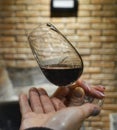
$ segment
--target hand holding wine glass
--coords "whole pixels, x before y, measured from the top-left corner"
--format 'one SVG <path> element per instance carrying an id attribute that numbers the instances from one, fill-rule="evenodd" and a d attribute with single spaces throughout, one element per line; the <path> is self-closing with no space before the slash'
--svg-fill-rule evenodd
<path id="1" fill-rule="evenodd" d="M 70 85 L 67 87 L 58 87 L 58 89 L 56 90 L 52 96 L 52 97 L 56 97 L 60 99 L 66 106 L 79 106 L 86 103 L 90 103 L 94 102 L 92 103 L 97 104 L 100 106 L 102 106 L 103 102 L 103 98 L 105 97 L 104 93 L 105 89 L 105 87 L 101 85 L 92 85 L 83 80 L 80 79 L 76 81 L 75 84 Z"/>

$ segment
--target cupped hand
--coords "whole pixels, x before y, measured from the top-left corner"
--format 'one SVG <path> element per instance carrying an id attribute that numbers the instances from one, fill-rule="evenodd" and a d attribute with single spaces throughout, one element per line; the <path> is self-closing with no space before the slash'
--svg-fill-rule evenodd
<path id="1" fill-rule="evenodd" d="M 55 98 L 49 98 L 47 93 L 44 89 L 40 88 L 40 89 L 35 88 L 31 88 L 29 91 L 29 98 L 27 97 L 28 96 L 22 93 L 19 98 L 20 109 L 22 118 L 21 123 L 20 130 L 24 130 L 24 129 L 32 127 L 36 127 L 43 126 L 46 121 L 58 110 L 60 110 L 60 109 L 65 107 L 65 106 L 59 99 Z"/>
<path id="2" fill-rule="evenodd" d="M 20 109 L 22 117 L 21 123 L 20 130 L 24 130 L 28 128 L 37 127 L 47 127 L 55 130 L 75 130 L 79 128 L 82 124 L 83 121 L 88 117 L 92 115 L 93 116 L 99 114 L 100 110 L 98 106 L 91 104 L 85 104 L 81 106 L 74 107 L 70 107 L 66 108 L 62 101 L 54 97 L 50 98 L 44 89 L 40 89 L 32 88 L 29 92 L 29 100 L 25 94 L 21 94 L 19 99 Z"/>

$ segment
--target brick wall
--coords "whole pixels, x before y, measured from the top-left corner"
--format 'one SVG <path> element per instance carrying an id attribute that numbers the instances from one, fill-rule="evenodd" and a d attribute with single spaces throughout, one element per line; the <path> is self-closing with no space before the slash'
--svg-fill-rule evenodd
<path id="1" fill-rule="evenodd" d="M 102 110 L 100 116 L 85 121 L 85 125 L 87 128 L 87 130 L 109 130 L 109 114 L 112 113 L 117 112 L 117 0 L 79 0 L 79 6 L 78 17 L 60 18 L 51 18 L 49 10 L 50 10 L 49 4 L 51 0 L 0 0 L 0 64 L 12 67 L 33 67 L 37 65 L 33 57 L 26 38 L 25 31 L 31 29 L 35 27 L 40 23 L 50 22 L 56 25 L 67 37 L 76 47 L 79 51 L 83 58 L 85 67 L 84 70 L 83 78 L 94 84 L 101 84 L 106 86 L 106 96 L 104 105 Z"/>

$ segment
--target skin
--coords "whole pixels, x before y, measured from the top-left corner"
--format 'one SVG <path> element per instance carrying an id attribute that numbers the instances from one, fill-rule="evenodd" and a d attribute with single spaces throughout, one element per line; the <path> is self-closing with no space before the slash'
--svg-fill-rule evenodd
<path id="1" fill-rule="evenodd" d="M 89 84 L 86 82 L 82 80 L 77 80 L 74 84 L 67 87 L 59 87 L 53 95 L 52 97 L 56 97 L 60 99 L 66 106 L 79 106 L 87 102 L 85 99 L 85 97 L 89 97 L 90 100 L 87 101 L 91 103 L 95 100 L 94 99 L 102 100 L 103 102 L 103 98 L 106 96 L 104 94 L 105 88 L 104 86 L 98 85 L 96 86 Z"/>
<path id="2" fill-rule="evenodd" d="M 79 105 L 79 101 L 77 103 L 75 99 L 79 97 L 79 88 L 75 93 L 74 88 L 77 90 L 76 88 L 79 87 L 76 85 L 77 87 L 68 87 L 67 89 L 65 88 L 56 91 L 55 94 L 51 97 L 48 96 L 47 92 L 43 89 L 38 89 L 34 88 L 30 89 L 29 94 L 29 98 L 24 94 L 23 93 L 21 94 L 19 99 L 20 109 L 22 117 L 21 126 L 20 125 L 20 130 L 22 130 L 33 127 L 47 127 L 52 129 L 61 130 L 77 130 L 81 127 L 82 123 L 87 117 L 91 116 L 95 116 L 99 114 L 100 110 L 99 106 L 95 105 L 91 103 L 86 103 L 80 106 L 78 106 Z M 73 103 L 78 104 L 78 105 L 76 106 L 71 106 L 71 104 L 75 104 Z M 80 95 L 81 98 L 83 96 L 81 95 Z M 69 99 L 68 97 L 69 94 Z"/>

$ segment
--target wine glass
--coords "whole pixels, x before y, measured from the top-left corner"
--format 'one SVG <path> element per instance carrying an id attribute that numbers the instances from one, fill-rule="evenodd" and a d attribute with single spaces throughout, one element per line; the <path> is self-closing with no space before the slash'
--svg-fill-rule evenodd
<path id="1" fill-rule="evenodd" d="M 36 59 L 38 64 L 46 78 L 52 83 L 57 86 L 62 87 L 72 86 L 74 85 L 76 80 L 80 77 L 83 72 L 83 61 L 81 57 L 81 56 L 76 49 L 72 44 L 56 27 L 50 23 L 46 23 L 48 24 L 42 24 L 38 26 L 38 27 L 34 29 L 27 35 L 29 43 L 35 58 Z M 92 102 L 93 100 L 93 98 L 91 97 L 87 97 L 85 94 L 83 89 L 79 87 L 79 99 L 80 105 L 83 103 L 88 102 Z"/>
<path id="2" fill-rule="evenodd" d="M 83 62 L 81 57 L 77 50 L 75 48 L 67 39 L 56 27 L 49 23 L 45 24 L 42 24 L 38 27 L 34 29 L 33 30 L 33 31 L 28 34 L 28 38 L 30 46 L 35 57 L 42 71 L 47 79 L 52 83 L 58 86 L 66 86 L 76 81 L 81 75 L 83 71 Z"/>

